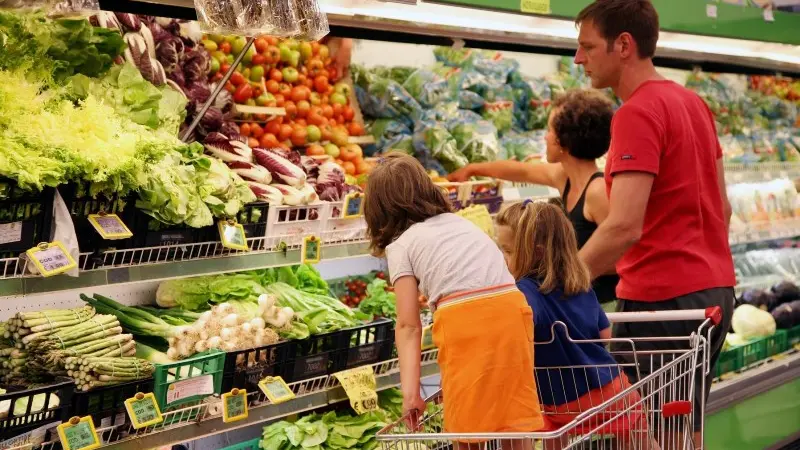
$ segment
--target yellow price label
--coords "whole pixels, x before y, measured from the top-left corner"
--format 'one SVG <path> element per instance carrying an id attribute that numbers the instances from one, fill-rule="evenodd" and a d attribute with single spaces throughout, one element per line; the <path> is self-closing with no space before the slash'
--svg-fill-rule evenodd
<path id="1" fill-rule="evenodd" d="M 234 388 L 231 392 L 226 393 L 222 395 L 223 411 L 223 422 L 227 423 L 244 419 L 248 417 L 247 395 L 246 390 Z"/>
<path id="2" fill-rule="evenodd" d="M 90 450 L 100 447 L 101 443 L 90 415 L 83 417 L 73 417 L 68 421 L 58 425 L 57 430 L 62 446 L 64 450 Z"/>
<path id="3" fill-rule="evenodd" d="M 346 195 L 344 202 L 344 207 L 343 218 L 355 218 L 359 217 L 363 215 L 363 205 L 364 195 L 358 192 L 357 192 Z"/>
<path id="4" fill-rule="evenodd" d="M 272 404 L 279 404 L 295 398 L 295 394 L 288 386 L 280 376 L 271 377 L 271 376 L 263 379 L 258 383 L 258 386 L 267 397 Z"/>
<path id="5" fill-rule="evenodd" d="M 378 398 L 376 390 L 376 381 L 372 366 L 364 366 L 335 373 L 334 375 L 339 381 L 343 387 L 355 412 L 360 415 L 378 409 Z"/>
<path id="6" fill-rule="evenodd" d="M 456 214 L 470 221 L 491 237 L 494 237 L 494 224 L 488 210 L 485 205 L 472 205 L 464 209 L 459 210 Z"/>
<path id="7" fill-rule="evenodd" d="M 124 403 L 129 417 L 134 428 L 138 429 L 157 424 L 162 422 L 163 418 L 159 408 L 155 397 L 153 393 L 137 393 L 134 397 L 127 399 Z"/>
<path id="8" fill-rule="evenodd" d="M 47 277 L 62 273 L 77 267 L 77 264 L 61 242 L 55 241 L 50 243 L 42 243 L 35 247 L 27 250 L 26 254 L 42 276 Z"/>
<path id="9" fill-rule="evenodd" d="M 550 0 L 520 0 L 520 11 L 525 13 L 538 14 L 551 14 Z"/>
<path id="10" fill-rule="evenodd" d="M 134 235 L 118 215 L 101 213 L 99 214 L 90 214 L 88 217 L 89 222 L 103 239 L 108 240 L 114 240 L 130 238 Z"/>
<path id="11" fill-rule="evenodd" d="M 310 263 L 320 263 L 322 248 L 322 243 L 320 239 L 312 235 L 304 238 L 301 250 L 301 264 Z"/>
<path id="12" fill-rule="evenodd" d="M 249 247 L 247 241 L 245 232 L 243 226 L 232 220 L 223 220 L 218 222 L 218 228 L 222 245 L 227 248 L 244 251 L 249 251 Z"/>
<path id="13" fill-rule="evenodd" d="M 432 325 L 430 325 L 423 328 L 421 343 L 421 350 L 429 350 L 435 348 L 435 345 L 433 340 Z"/>

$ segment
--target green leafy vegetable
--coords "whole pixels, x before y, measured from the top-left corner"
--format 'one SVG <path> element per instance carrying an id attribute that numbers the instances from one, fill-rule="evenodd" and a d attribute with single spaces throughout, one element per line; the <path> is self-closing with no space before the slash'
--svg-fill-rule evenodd
<path id="1" fill-rule="evenodd" d="M 357 416 L 347 413 L 332 411 L 323 415 L 313 414 L 302 417 L 295 422 L 281 421 L 272 424 L 264 428 L 262 435 L 261 448 L 275 450 L 368 450 L 376 447 L 375 434 L 389 423 L 386 412 L 380 410 Z"/>
<path id="2" fill-rule="evenodd" d="M 360 321 L 360 316 L 337 300 L 329 297 L 302 292 L 284 283 L 277 282 L 265 287 L 267 293 L 274 295 L 281 306 L 290 306 L 308 327 L 311 334 L 320 334 L 356 326 Z"/>
<path id="3" fill-rule="evenodd" d="M 367 296 L 359 305 L 359 311 L 365 314 L 372 316 L 385 317 L 396 321 L 397 314 L 396 309 L 396 295 L 392 292 L 386 292 L 387 283 L 384 279 L 375 278 L 367 287 Z"/>

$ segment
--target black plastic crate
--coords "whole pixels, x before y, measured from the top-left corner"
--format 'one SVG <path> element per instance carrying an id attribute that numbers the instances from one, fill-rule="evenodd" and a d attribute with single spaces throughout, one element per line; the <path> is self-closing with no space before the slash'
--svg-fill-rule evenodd
<path id="1" fill-rule="evenodd" d="M 225 362 L 222 385 L 222 392 L 227 392 L 234 388 L 245 389 L 249 392 L 255 392 L 259 390 L 258 384 L 260 380 L 268 376 L 283 375 L 291 363 L 295 353 L 295 341 L 285 341 L 270 345 L 251 349 L 227 352 Z"/>
<path id="2" fill-rule="evenodd" d="M 334 353 L 331 373 L 362 366 L 373 364 L 391 359 L 394 345 L 394 332 L 393 321 L 386 319 L 379 319 L 367 324 L 341 331 L 338 337 L 337 349 Z"/>
<path id="3" fill-rule="evenodd" d="M 236 219 L 237 223 L 242 224 L 246 238 L 257 238 L 265 236 L 267 225 L 269 204 L 266 202 L 255 202 L 244 205 L 243 209 L 236 215 Z M 218 242 L 220 239 L 219 232 L 216 223 L 219 219 L 215 218 L 215 223 L 213 227 L 207 228 L 203 228 L 204 232 L 200 242 Z M 258 250 L 263 249 L 263 241 L 257 243 L 256 248 L 250 248 Z"/>
<path id="4" fill-rule="evenodd" d="M 0 419 L 0 441 L 15 437 L 52 422 L 62 422 L 69 419 L 75 384 L 70 380 L 64 380 L 45 386 L 28 389 L 12 386 L 5 387 L 7 392 L 0 395 L 0 403 L 10 402 L 8 417 Z M 33 398 L 38 395 L 44 395 L 43 407 L 37 411 L 33 411 Z M 53 396 L 57 396 L 59 405 L 50 407 L 54 400 Z"/>
<path id="5" fill-rule="evenodd" d="M 53 204 L 55 189 L 47 188 L 40 192 L 32 192 L 21 189 L 14 180 L 0 178 L 0 225 L 3 229 L 4 243 L 0 243 L 0 258 L 15 257 L 42 242 L 49 241 L 52 227 L 53 213 Z"/>
<path id="6" fill-rule="evenodd" d="M 80 184 L 72 183 L 58 188 L 68 209 L 74 225 L 79 247 L 82 252 L 95 252 L 107 249 L 123 249 L 128 248 L 133 244 L 132 239 L 110 240 L 103 239 L 93 226 L 88 219 L 89 215 L 104 212 L 110 214 L 117 214 L 130 229 L 128 221 L 132 215 L 136 198 L 135 194 L 123 197 L 116 195 L 99 194 L 94 197 L 90 195 L 89 184 Z"/>
<path id="7" fill-rule="evenodd" d="M 76 391 L 73 395 L 71 412 L 70 417 L 91 415 L 95 426 L 99 428 L 129 423 L 124 401 L 135 396 L 139 392 L 146 393 L 154 391 L 154 379 L 150 379 L 133 381 L 116 385 L 98 388 L 87 391 Z"/>
<path id="8" fill-rule="evenodd" d="M 302 340 L 293 340 L 293 352 L 288 362 L 284 365 L 280 375 L 287 383 L 300 381 L 330 374 L 336 352 L 342 341 L 342 330 L 309 337 Z"/>

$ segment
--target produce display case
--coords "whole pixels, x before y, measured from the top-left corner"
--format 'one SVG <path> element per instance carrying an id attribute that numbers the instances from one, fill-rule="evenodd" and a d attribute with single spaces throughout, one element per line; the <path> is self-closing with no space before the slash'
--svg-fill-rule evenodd
<path id="1" fill-rule="evenodd" d="M 0 395 L 0 404 L 7 405 L 7 414 L 0 419 L 0 441 L 16 436 L 52 422 L 62 422 L 67 420 L 70 416 L 74 387 L 74 383 L 70 380 L 57 382 L 49 385 L 29 389 L 9 387 L 6 393 Z"/>
<path id="2" fill-rule="evenodd" d="M 50 240 L 53 218 L 54 189 L 46 188 L 40 192 L 32 192 L 21 189 L 14 180 L 0 179 L 0 230 L 2 230 L 2 238 L 0 242 L 0 257 L 15 257 L 42 242 Z"/>
<path id="3" fill-rule="evenodd" d="M 293 360 L 296 344 L 292 341 L 285 341 L 274 344 L 251 349 L 226 352 L 225 363 L 221 392 L 227 392 L 234 388 L 245 389 L 249 392 L 259 392 L 258 383 L 265 377 L 278 375 L 286 373 L 286 367 Z"/>
<path id="4" fill-rule="evenodd" d="M 88 391 L 76 391 L 73 395 L 72 407 L 70 408 L 69 417 L 90 415 L 97 428 L 105 428 L 117 425 L 129 424 L 130 420 L 124 404 L 125 400 L 132 398 L 138 393 L 144 393 L 153 392 L 154 386 L 154 379 L 149 379 L 129 382 L 116 385 L 98 388 Z M 110 438 L 115 440 L 124 436 L 113 434 Z M 120 426 L 115 432 L 120 433 L 125 432 Z"/>
<path id="5" fill-rule="evenodd" d="M 220 394 L 225 363 L 225 353 L 217 350 L 210 351 L 193 356 L 174 363 L 166 364 L 157 364 L 154 374 L 154 387 L 153 391 L 162 410 L 166 411 L 188 405 L 194 404 L 211 395 Z M 176 393 L 179 389 L 178 382 L 184 386 L 189 382 L 198 382 L 204 389 L 208 386 L 210 392 L 205 392 L 198 394 L 191 393 L 198 388 L 194 386 L 184 392 Z"/>

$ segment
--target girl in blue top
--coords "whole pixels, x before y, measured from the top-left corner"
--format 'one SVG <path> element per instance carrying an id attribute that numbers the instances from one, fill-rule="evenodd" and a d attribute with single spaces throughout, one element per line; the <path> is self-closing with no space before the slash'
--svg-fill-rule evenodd
<path id="1" fill-rule="evenodd" d="M 588 269 L 579 258 L 575 234 L 562 209 L 549 203 L 526 201 L 506 208 L 497 217 L 498 244 L 503 252 L 509 269 L 534 312 L 535 370 L 540 399 L 545 414 L 547 429 L 555 430 L 571 422 L 580 412 L 602 404 L 630 386 L 625 375 L 620 373 L 617 363 L 601 342 L 589 343 L 572 342 L 611 338 L 610 324 L 592 289 Z M 639 395 L 635 391 L 607 410 L 608 414 L 598 414 L 593 420 L 569 432 L 573 434 L 588 433 L 600 424 L 606 424 L 621 411 L 632 411 L 610 424 L 613 429 L 604 426 L 602 431 L 622 434 L 633 428 L 640 430 L 645 427 L 639 405 Z M 561 321 L 567 328 L 555 324 Z"/>

